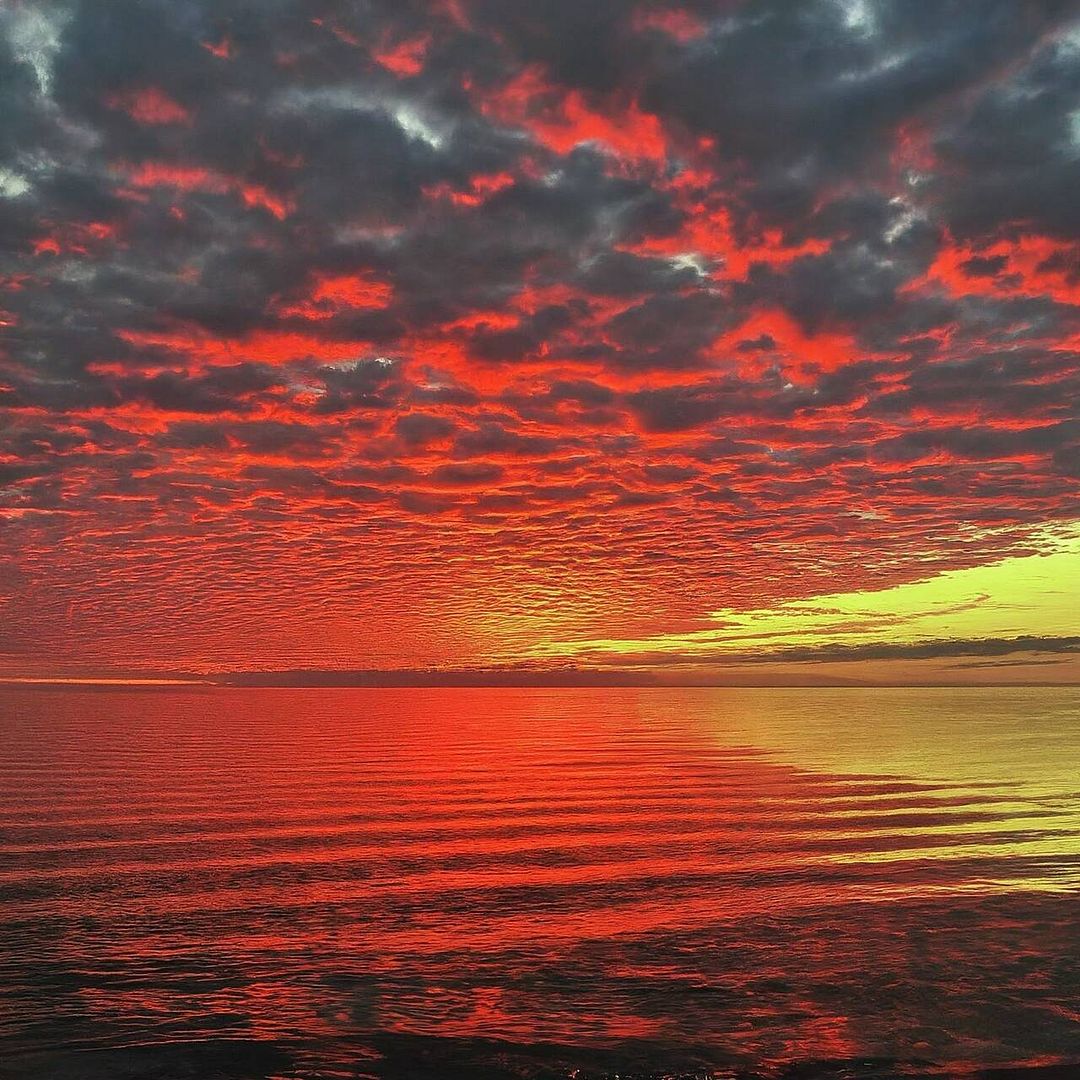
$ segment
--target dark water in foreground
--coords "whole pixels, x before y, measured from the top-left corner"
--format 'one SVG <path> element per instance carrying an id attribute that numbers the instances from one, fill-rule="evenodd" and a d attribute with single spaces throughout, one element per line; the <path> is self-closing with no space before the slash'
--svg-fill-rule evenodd
<path id="1" fill-rule="evenodd" d="M 1080 1078 L 1080 689 L 872 690 L 405 689 L 393 690 L 0 691 L 0 1078 L 456 1078 L 656 1076 L 891 1077 L 917 1073 Z"/>

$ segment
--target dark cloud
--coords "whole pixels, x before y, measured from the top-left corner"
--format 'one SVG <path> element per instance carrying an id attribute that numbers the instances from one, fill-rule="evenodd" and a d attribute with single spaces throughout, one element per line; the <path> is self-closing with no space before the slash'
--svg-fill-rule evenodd
<path id="1" fill-rule="evenodd" d="M 854 4 L 818 2 L 794 4 L 775 0 L 739 6 L 729 18 L 719 19 L 706 38 L 689 46 L 680 61 L 660 70 L 647 85 L 644 100 L 651 107 L 714 139 L 724 158 L 754 178 L 750 195 L 753 209 L 784 220 L 806 211 L 821 188 L 863 169 L 903 122 L 948 104 L 954 96 L 1024 56 L 1043 33 L 1069 15 L 1071 5 L 1057 0 L 1020 5 L 1004 0 L 981 0 L 967 5 L 915 5 L 899 0 Z"/>
<path id="2" fill-rule="evenodd" d="M 448 418 L 432 414 L 418 413 L 408 413 L 397 418 L 394 424 L 394 431 L 407 443 L 413 445 L 424 445 L 430 442 L 446 438 L 456 430 L 456 424 Z"/>
<path id="3" fill-rule="evenodd" d="M 402 392 L 401 376 L 397 364 L 388 358 L 376 357 L 347 362 L 337 366 L 325 366 L 314 369 L 313 374 L 324 384 L 314 407 L 315 412 L 330 414 L 358 409 L 367 410 L 390 409 L 399 399 Z"/>
<path id="4" fill-rule="evenodd" d="M 958 114 L 943 125 L 934 145 L 947 167 L 945 177 L 960 169 L 965 183 L 933 180 L 952 228 L 959 236 L 973 237 L 1025 228 L 1075 241 L 1080 229 L 1080 211 L 1072 194 L 1080 180 L 1080 145 L 1075 118 L 1080 96 L 1080 73 L 1074 35 L 1048 40 L 1013 77 L 987 87 L 972 109 Z M 1058 5 L 1058 11 L 1069 11 L 1072 5 Z"/>
<path id="5" fill-rule="evenodd" d="M 1015 657 L 1017 663 L 1036 664 L 1058 661 L 1080 652 L 1080 636 L 1021 636 L 1011 638 L 949 639 L 912 643 L 873 642 L 855 645 L 826 645 L 758 650 L 751 654 L 732 654 L 720 656 L 714 651 L 651 651 L 591 657 L 596 663 L 614 665 L 639 665 L 660 671 L 685 667 L 724 669 L 774 664 L 856 663 L 862 661 L 946 659 L 956 657 Z M 722 685 L 723 677 L 716 680 Z"/>
<path id="6" fill-rule="evenodd" d="M 258 396 L 263 392 L 283 385 L 271 370 L 261 365 L 243 363 L 238 365 L 210 368 L 200 375 L 192 377 L 173 372 L 162 372 L 152 376 L 131 378 L 118 381 L 114 387 L 118 400 L 142 401 L 167 412 L 218 413 L 251 411 Z"/>
<path id="7" fill-rule="evenodd" d="M 783 649 L 755 658 L 755 662 L 784 660 L 796 662 L 824 662 L 895 659 L 921 659 L 956 656 L 1004 656 L 1023 653 L 1036 653 L 1072 654 L 1080 651 L 1080 637 L 1070 636 L 1046 637 L 1026 636 L 1013 638 L 961 639 L 948 639 L 911 644 L 879 643 L 846 646 L 838 645 L 801 648 Z"/>
<path id="8" fill-rule="evenodd" d="M 562 444 L 561 440 L 549 437 L 524 434 L 511 430 L 496 422 L 485 422 L 475 429 L 461 433 L 453 442 L 452 454 L 457 457 L 515 456 L 532 458 L 545 456 L 556 451 Z"/>
<path id="9" fill-rule="evenodd" d="M 497 465 L 482 463 L 452 463 L 437 467 L 431 474 L 431 481 L 438 486 L 483 486 L 501 479 L 505 471 Z"/>

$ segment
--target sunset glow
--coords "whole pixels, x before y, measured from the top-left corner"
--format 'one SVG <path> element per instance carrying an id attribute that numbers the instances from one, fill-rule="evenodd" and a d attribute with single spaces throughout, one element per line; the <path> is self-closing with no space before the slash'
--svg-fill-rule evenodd
<path id="1" fill-rule="evenodd" d="M 725 3 L 280 3 L 258 13 L 227 2 L 48 4 L 19 0 L 0 15 L 5 135 L 0 147 L 0 221 L 7 242 L 0 291 L 0 513 L 0 674 L 13 677 L 140 678 L 283 670 L 662 668 L 669 679 L 688 664 L 846 664 L 847 678 L 889 679 L 877 663 L 906 663 L 904 679 L 1072 681 L 1080 623 L 1066 582 L 1078 580 L 1080 327 L 1075 76 L 1080 28 L 1063 4 Z"/>

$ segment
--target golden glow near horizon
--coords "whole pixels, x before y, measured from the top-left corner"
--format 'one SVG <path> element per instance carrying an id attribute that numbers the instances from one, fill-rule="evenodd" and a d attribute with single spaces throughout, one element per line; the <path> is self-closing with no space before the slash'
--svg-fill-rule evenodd
<path id="1" fill-rule="evenodd" d="M 600 639 L 541 643 L 531 649 L 532 658 L 594 658 L 610 661 L 622 656 L 662 660 L 686 655 L 704 662 L 827 646 L 914 645 L 939 641 L 1058 637 L 1080 634 L 1077 584 L 1080 580 L 1080 523 L 1040 530 L 1032 540 L 1044 553 L 1008 558 L 993 564 L 939 573 L 930 578 L 875 591 L 839 593 L 787 601 L 775 606 L 747 610 L 719 609 L 711 614 L 717 629 L 660 635 L 634 640 Z"/>

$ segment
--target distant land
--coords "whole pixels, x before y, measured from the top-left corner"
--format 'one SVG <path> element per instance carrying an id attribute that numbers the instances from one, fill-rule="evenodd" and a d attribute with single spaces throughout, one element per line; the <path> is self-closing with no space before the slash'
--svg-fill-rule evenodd
<path id="1" fill-rule="evenodd" d="M 696 653 L 638 655 L 633 664 L 541 667 L 525 662 L 496 666 L 357 669 L 292 668 L 275 670 L 189 671 L 131 669 L 10 672 L 0 675 L 0 683 L 49 686 L 126 687 L 207 686 L 243 688 L 274 687 L 692 687 L 997 686 L 1080 686 L 1080 636 L 1035 637 L 1021 636 L 1012 638 L 952 639 L 906 643 L 835 644 L 810 648 L 794 647 L 755 654 L 733 655 L 722 660 Z"/>
<path id="2" fill-rule="evenodd" d="M 615 669 L 605 670 L 579 669 L 538 670 L 494 669 L 479 670 L 459 669 L 363 670 L 341 671 L 297 670 L 272 672 L 244 672 L 214 677 L 211 681 L 217 685 L 248 687 L 561 687 L 785 686 L 867 685 L 863 680 L 794 674 L 763 677 L 759 674 L 718 675 L 714 672 L 693 673 Z"/>

